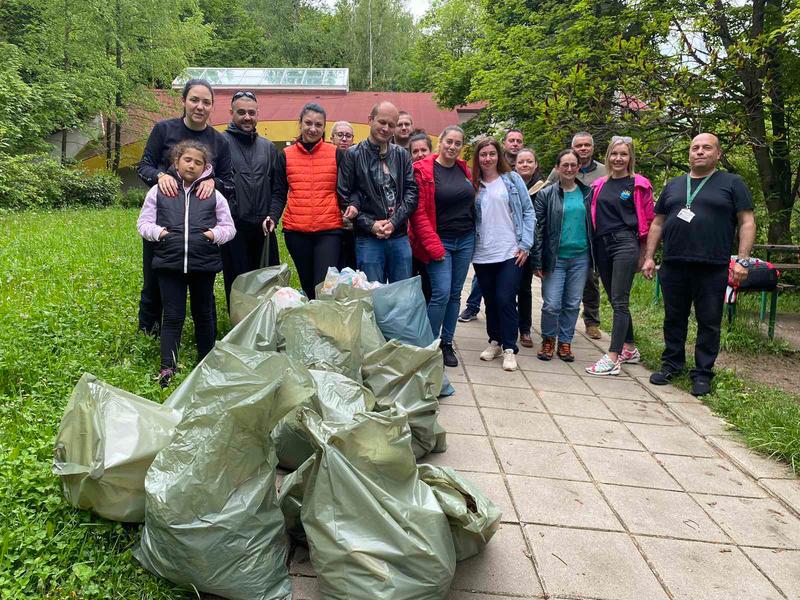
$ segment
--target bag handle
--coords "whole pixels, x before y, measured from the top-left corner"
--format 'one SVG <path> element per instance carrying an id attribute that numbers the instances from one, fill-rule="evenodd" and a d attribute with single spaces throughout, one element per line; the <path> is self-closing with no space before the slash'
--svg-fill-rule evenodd
<path id="1" fill-rule="evenodd" d="M 270 242 L 271 242 L 269 233 L 264 236 L 264 242 L 261 255 L 260 262 L 260 268 L 264 268 L 269 266 L 269 254 Z"/>

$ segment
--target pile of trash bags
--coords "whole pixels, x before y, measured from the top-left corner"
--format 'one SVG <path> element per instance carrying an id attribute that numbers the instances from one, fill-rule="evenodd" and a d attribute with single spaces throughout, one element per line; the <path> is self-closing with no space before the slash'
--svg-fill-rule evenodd
<path id="1" fill-rule="evenodd" d="M 67 502 L 112 520 L 145 523 L 134 555 L 146 569 L 175 583 L 230 599 L 289 600 L 292 588 L 287 565 L 290 542 L 307 544 L 323 597 L 334 599 L 443 599 L 447 595 L 457 562 L 478 554 L 499 528 L 501 513 L 479 489 L 451 469 L 416 463 L 427 454 L 446 450 L 446 433 L 438 422 L 438 397 L 446 386 L 441 353 L 431 333 L 418 278 L 387 285 L 368 284 L 362 274 L 329 274 L 314 302 L 288 287 L 289 272 L 285 265 L 249 272 L 235 281 L 238 322 L 162 405 L 130 394 L 85 374 L 74 388 L 55 443 L 53 472 L 60 476 Z M 278 468 L 289 471 L 276 491 Z"/>

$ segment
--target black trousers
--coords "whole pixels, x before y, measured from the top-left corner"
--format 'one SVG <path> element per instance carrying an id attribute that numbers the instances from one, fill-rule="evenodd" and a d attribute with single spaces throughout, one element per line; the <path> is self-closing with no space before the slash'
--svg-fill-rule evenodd
<path id="1" fill-rule="evenodd" d="M 223 275 L 227 306 L 230 311 L 230 293 L 233 282 L 240 275 L 261 268 L 261 259 L 265 240 L 265 236 L 260 228 L 235 223 L 237 231 L 236 236 L 230 241 L 221 247 L 223 266 Z M 274 231 L 269 234 L 269 258 L 267 266 L 274 266 L 280 264 L 279 251 L 277 237 Z"/>
<path id="2" fill-rule="evenodd" d="M 516 298 L 519 288 L 523 269 L 515 265 L 516 258 L 512 258 L 502 262 L 485 264 L 472 264 L 479 282 L 486 308 L 486 323 L 489 341 L 497 341 L 504 349 L 513 349 L 517 354 L 518 316 Z"/>
<path id="3" fill-rule="evenodd" d="M 342 241 L 338 269 L 341 270 L 348 267 L 356 271 L 357 267 L 355 248 L 355 229 L 342 229 L 341 239 Z"/>
<path id="4" fill-rule="evenodd" d="M 292 231 L 284 229 L 283 233 L 287 248 L 292 258 L 300 280 L 302 289 L 310 300 L 315 298 L 315 286 L 324 280 L 329 267 L 338 267 L 342 243 L 341 238 L 341 230 L 335 230 L 311 233 Z"/>
<path id="5" fill-rule="evenodd" d="M 720 333 L 725 291 L 728 277 L 728 265 L 719 265 L 677 261 L 663 263 L 658 273 L 663 293 L 665 315 L 663 328 L 665 347 L 662 357 L 663 367 L 672 371 L 679 371 L 685 367 L 685 346 L 690 312 L 693 305 L 697 324 L 697 337 L 695 347 L 695 368 L 689 373 L 692 378 L 712 378 L 714 364 L 719 351 Z"/>
<path id="6" fill-rule="evenodd" d="M 590 268 L 587 277 L 582 299 L 583 309 L 583 319 L 586 326 L 595 325 L 600 325 L 600 298 L 599 277 L 597 273 L 594 269 Z"/>
<path id="7" fill-rule="evenodd" d="M 427 266 L 424 262 L 412 257 L 412 277 L 418 275 L 420 276 L 421 286 L 426 303 L 429 303 L 431 298 L 432 292 L 431 281 L 428 272 Z"/>
<path id="8" fill-rule="evenodd" d="M 143 285 L 141 290 L 138 317 L 139 329 L 147 333 L 152 333 L 156 331 L 161 321 L 162 315 L 162 304 L 157 274 L 152 267 L 152 263 L 156 242 L 143 240 Z"/>
<path id="9" fill-rule="evenodd" d="M 533 269 L 532 262 L 530 258 L 523 264 L 518 298 L 519 330 L 520 334 L 530 334 L 532 325 L 532 282 L 534 274 Z"/>
<path id="10" fill-rule="evenodd" d="M 628 230 L 608 234 L 595 239 L 595 250 L 599 275 L 613 309 L 613 319 L 609 351 L 618 353 L 622 351 L 624 343 L 634 344 L 634 332 L 629 307 L 630 293 L 634 277 L 637 270 L 640 248 L 637 233 Z"/>
<path id="11" fill-rule="evenodd" d="M 161 355 L 161 368 L 175 368 L 178 360 L 178 354 L 186 312 L 187 289 L 190 297 L 192 318 L 194 323 L 198 358 L 199 361 L 213 348 L 216 336 L 216 325 L 213 288 L 216 274 L 212 272 L 193 272 L 186 275 L 180 272 L 158 269 L 157 275 L 163 308 L 163 318 L 161 324 L 160 351 Z"/>

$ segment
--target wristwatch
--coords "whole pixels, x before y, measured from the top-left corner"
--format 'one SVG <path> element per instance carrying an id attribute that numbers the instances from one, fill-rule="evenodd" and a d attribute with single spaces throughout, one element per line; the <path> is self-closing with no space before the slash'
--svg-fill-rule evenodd
<path id="1" fill-rule="evenodd" d="M 156 179 L 159 180 L 161 176 L 166 175 L 166 173 L 164 172 L 158 172 L 156 176 Z"/>
<path id="2" fill-rule="evenodd" d="M 751 268 L 752 264 L 753 264 L 751 260 L 748 258 L 737 258 L 735 263 L 747 269 Z"/>

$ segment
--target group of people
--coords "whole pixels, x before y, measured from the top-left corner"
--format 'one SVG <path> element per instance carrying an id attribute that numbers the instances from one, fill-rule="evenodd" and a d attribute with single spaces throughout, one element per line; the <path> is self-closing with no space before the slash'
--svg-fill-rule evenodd
<path id="1" fill-rule="evenodd" d="M 577 132 L 545 180 L 534 151 L 525 146 L 521 130 L 508 130 L 502 142 L 483 136 L 473 144 L 471 166 L 461 158 L 466 143 L 464 131 L 455 124 L 442 130 L 435 154 L 428 134 L 414 129 L 412 116 L 383 100 L 368 114 L 369 136 L 356 144 L 354 126 L 344 121 L 335 122 L 326 141 L 327 114 L 321 105 L 309 102 L 299 112 L 297 139 L 282 152 L 257 132 L 258 98 L 248 90 L 232 95 L 230 125 L 223 134 L 207 124 L 215 96 L 209 82 L 191 79 L 183 89 L 184 116 L 156 123 L 137 171 L 150 188 L 137 225 L 144 240 L 144 278 L 139 315 L 140 329 L 161 335 L 161 384 L 167 386 L 175 372 L 188 288 L 200 359 L 212 348 L 217 328 L 213 289 L 214 275 L 222 269 L 227 297 L 237 275 L 279 261 L 276 233 L 279 224 L 306 297 L 312 300 L 329 267 L 355 266 L 372 281 L 390 283 L 420 274 L 432 333 L 439 338 L 445 366 L 459 365 L 452 343 L 457 323 L 475 319 L 484 299 L 488 345 L 479 357 L 487 362 L 500 357 L 505 370 L 516 370 L 517 343 L 532 348 L 532 277 L 542 279 L 541 360 L 575 360 L 572 343 L 581 302 L 588 336 L 599 338 L 599 277 L 614 309 L 609 351 L 586 371 L 593 376 L 617 375 L 621 364 L 639 362 L 628 301 L 635 273 L 654 276 L 654 253 L 664 237 L 663 263 L 660 271 L 665 303 L 663 370 L 653 375 L 652 383 L 666 383 L 685 366 L 684 347 L 692 302 L 698 322 L 697 365 L 692 374 L 698 394 L 707 393 L 718 348 L 724 288 L 735 226 L 739 226 L 739 261 L 734 277 L 745 278 L 755 229 L 750 194 L 739 177 L 715 170 L 721 154 L 718 139 L 701 133 L 691 142 L 689 173 L 668 182 L 655 206 L 651 182 L 636 172 L 634 141 L 618 135 L 610 139 L 604 163 L 594 160 L 594 140 L 588 132 Z M 461 292 L 471 264 L 476 272 L 466 309 L 459 315 Z"/>

